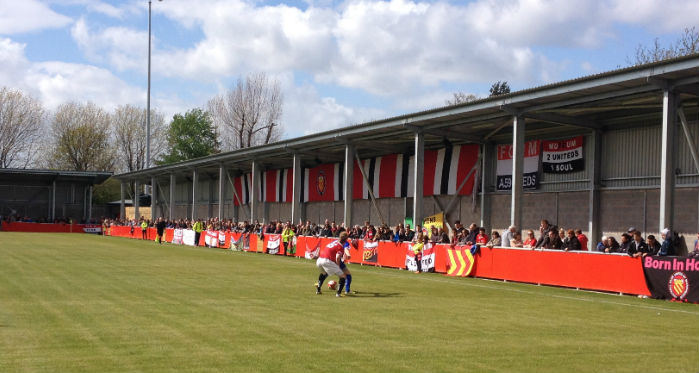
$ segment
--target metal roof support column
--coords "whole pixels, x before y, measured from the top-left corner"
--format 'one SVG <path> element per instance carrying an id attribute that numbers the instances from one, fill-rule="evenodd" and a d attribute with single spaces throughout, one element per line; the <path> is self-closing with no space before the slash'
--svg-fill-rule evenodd
<path id="1" fill-rule="evenodd" d="M 302 199 L 301 180 L 302 176 L 301 169 L 301 156 L 297 153 L 293 153 L 293 166 L 292 170 L 293 174 L 292 196 L 291 207 L 291 220 L 293 224 L 298 221 L 301 222 L 305 217 L 302 211 L 302 206 L 301 197 Z"/>
<path id="2" fill-rule="evenodd" d="M 225 188 L 226 184 L 225 181 L 227 178 L 227 172 L 222 164 L 219 167 L 219 177 L 218 182 L 219 190 L 218 197 L 218 218 L 222 221 L 224 218 L 224 204 Z"/>
<path id="3" fill-rule="evenodd" d="M 353 187 L 353 173 L 354 157 L 355 151 L 353 146 L 347 143 L 345 146 L 344 175 L 344 184 L 343 188 L 344 192 L 344 213 L 343 215 L 345 226 L 348 230 L 352 225 Z"/>
<path id="4" fill-rule="evenodd" d="M 57 181 L 53 180 L 52 185 L 52 192 L 51 199 L 52 203 L 51 208 L 51 221 L 54 222 L 56 218 L 55 210 L 56 208 L 56 182 Z M 121 201 L 121 207 L 120 211 L 124 210 L 124 184 L 122 181 L 121 186 L 122 184 Z M 123 212 L 122 213 L 122 218 L 123 216 Z"/>
<path id="5" fill-rule="evenodd" d="M 150 216 L 151 222 L 155 222 L 156 219 L 158 215 L 156 209 L 157 211 L 158 194 L 157 185 L 157 181 L 155 177 L 151 177 L 151 218 Z"/>
<path id="6" fill-rule="evenodd" d="M 83 208 L 82 219 L 85 220 L 87 219 L 87 186 L 84 186 L 83 189 L 83 197 L 82 206 Z"/>
<path id="7" fill-rule="evenodd" d="M 675 187 L 676 152 L 677 148 L 676 144 L 677 102 L 676 94 L 670 90 L 663 90 L 663 97 L 661 160 L 660 202 L 659 226 L 659 230 L 666 228 L 672 229 L 673 225 L 673 220 Z"/>
<path id="8" fill-rule="evenodd" d="M 170 174 L 169 191 L 169 198 L 170 202 L 168 208 L 169 206 L 169 219 L 174 221 L 175 217 L 175 205 L 176 183 L 176 175 L 173 173 Z"/>
<path id="9" fill-rule="evenodd" d="M 251 169 L 251 186 L 249 208 L 250 206 L 250 216 L 251 224 L 254 224 L 256 217 L 257 198 L 259 194 L 259 163 L 255 160 L 253 160 Z"/>
<path id="10" fill-rule="evenodd" d="M 424 160 L 424 133 L 418 130 L 415 134 L 414 173 L 413 172 L 414 178 L 411 182 L 414 184 L 413 207 L 413 225 L 419 224 L 422 228 L 423 210 L 423 192 Z"/>
<path id="11" fill-rule="evenodd" d="M 489 164 L 490 160 L 489 155 L 490 147 L 494 146 L 491 142 L 487 142 L 481 145 L 481 170 L 480 177 L 481 185 L 480 208 L 480 227 L 490 227 L 491 219 L 489 200 L 487 193 L 487 183 L 490 179 L 491 175 Z M 521 227 L 517 228 L 521 230 Z"/>
<path id="12" fill-rule="evenodd" d="M 592 143 L 592 152 L 589 163 L 592 167 L 590 184 L 589 201 L 588 207 L 589 213 L 588 227 L 589 241 L 588 239 L 589 247 L 585 250 L 594 250 L 595 242 L 599 242 L 601 236 L 600 231 L 600 195 L 601 155 L 601 142 L 602 134 L 600 130 L 594 130 L 590 139 Z"/>
<path id="13" fill-rule="evenodd" d="M 196 212 L 197 200 L 197 191 L 199 179 L 199 174 L 198 170 L 194 167 L 192 178 L 192 192 L 191 215 L 191 220 L 193 221 L 195 220 L 197 216 Z"/>
<path id="14" fill-rule="evenodd" d="M 511 194 L 511 218 L 510 224 L 515 226 L 521 229 L 522 213 L 522 206 L 521 206 L 523 191 L 523 170 L 524 148 L 525 122 L 524 117 L 516 114 L 513 119 L 513 131 L 512 154 L 512 159 L 513 163 L 511 185 L 512 185 Z"/>
<path id="15" fill-rule="evenodd" d="M 88 222 L 91 220 L 92 216 L 92 210 L 93 190 L 93 185 L 89 185 L 88 188 L 88 209 L 87 218 Z"/>
<path id="16" fill-rule="evenodd" d="M 269 210 L 270 206 L 266 199 L 265 192 L 262 190 L 265 185 L 265 175 L 266 169 L 260 166 L 260 171 L 259 173 L 261 186 L 257 189 L 262 192 L 260 194 L 260 201 L 262 205 L 262 220 L 265 224 L 270 221 L 269 216 Z"/>
<path id="17" fill-rule="evenodd" d="M 212 217 L 213 215 L 213 206 L 212 208 L 213 203 L 214 187 L 213 179 L 209 176 L 208 185 L 208 199 L 207 210 L 207 214 L 206 218 L 208 219 Z"/>
<path id="18" fill-rule="evenodd" d="M 140 206 L 139 189 L 140 185 L 138 180 L 134 180 L 134 194 L 133 198 L 134 214 L 134 218 L 137 222 L 140 218 L 140 212 L 139 210 Z"/>

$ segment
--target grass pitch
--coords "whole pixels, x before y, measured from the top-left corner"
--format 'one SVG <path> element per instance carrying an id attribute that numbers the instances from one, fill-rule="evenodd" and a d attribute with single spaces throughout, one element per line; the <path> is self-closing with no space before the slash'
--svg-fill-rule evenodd
<path id="1" fill-rule="evenodd" d="M 699 370 L 699 306 L 555 288 L 427 274 L 351 265 L 357 296 L 338 299 L 329 290 L 320 296 L 313 294 L 317 271 L 313 262 L 301 259 L 180 246 L 82 234 L 29 234 L 0 232 L 0 372 L 68 371 L 73 372 L 133 371 L 398 372 L 418 371 L 623 372 L 656 371 L 675 372 Z"/>

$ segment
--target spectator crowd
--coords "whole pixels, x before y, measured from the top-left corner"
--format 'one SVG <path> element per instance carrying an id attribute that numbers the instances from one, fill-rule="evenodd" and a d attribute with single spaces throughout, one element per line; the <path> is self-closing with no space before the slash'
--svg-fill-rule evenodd
<path id="1" fill-rule="evenodd" d="M 522 232 L 512 225 L 502 233 L 494 230 L 488 234 L 486 229 L 473 223 L 466 227 L 457 220 L 452 227 L 447 228 L 435 226 L 425 229 L 418 224 L 413 229 L 410 224 L 399 223 L 392 227 L 385 224 L 376 226 L 367 221 L 362 225 L 346 226 L 327 219 L 321 224 L 309 221 L 294 224 L 289 221 L 272 221 L 265 223 L 244 221 L 238 222 L 228 219 L 213 218 L 192 220 L 188 219 L 165 220 L 161 218 L 156 222 L 151 222 L 142 216 L 139 221 L 123 219 L 103 219 L 103 228 L 114 225 L 131 226 L 132 230 L 150 227 L 193 229 L 197 233 L 207 230 L 227 231 L 241 233 L 253 233 L 263 236 L 267 234 L 281 234 L 287 239 L 296 235 L 326 237 L 337 237 L 343 232 L 347 232 L 351 240 L 359 239 L 367 241 L 419 242 L 424 243 L 462 245 L 475 245 L 489 247 L 505 247 L 570 251 L 588 251 L 589 240 L 580 229 L 562 229 L 543 218 L 537 231 L 530 229 Z M 644 238 L 641 232 L 632 227 L 617 240 L 614 236 L 603 236 L 601 241 L 595 245 L 593 250 L 604 253 L 620 253 L 635 257 L 650 255 L 676 255 L 680 246 L 679 235 L 666 229 L 662 231 L 660 240 L 651 234 Z M 699 242 L 696 242 L 689 255 L 699 255 Z"/>

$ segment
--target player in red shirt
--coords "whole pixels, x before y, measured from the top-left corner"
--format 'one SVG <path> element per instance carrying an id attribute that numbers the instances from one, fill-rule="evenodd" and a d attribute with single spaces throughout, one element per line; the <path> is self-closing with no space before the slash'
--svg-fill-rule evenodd
<path id="1" fill-rule="evenodd" d="M 339 278 L 339 284 L 336 295 L 337 297 L 341 297 L 341 292 L 345 285 L 346 275 L 340 267 L 344 254 L 344 245 L 348 238 L 348 234 L 346 232 L 342 232 L 339 237 L 339 239 L 332 242 L 321 249 L 319 257 L 316 263 L 321 272 L 316 285 L 316 294 L 321 294 L 321 288 L 324 281 L 329 275 L 337 275 Z"/>

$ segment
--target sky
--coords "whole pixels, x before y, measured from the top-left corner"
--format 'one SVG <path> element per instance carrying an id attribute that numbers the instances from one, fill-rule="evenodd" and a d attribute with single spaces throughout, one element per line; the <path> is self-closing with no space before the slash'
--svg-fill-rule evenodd
<path id="1" fill-rule="evenodd" d="M 515 91 L 628 66 L 638 45 L 651 45 L 656 37 L 664 45 L 676 41 L 685 28 L 699 24 L 699 0 L 476 0 L 470 1 L 390 0 L 304 0 L 291 1 L 233 0 L 165 0 L 152 2 L 152 50 L 151 107 L 169 118 L 197 107 L 205 108 L 208 100 L 231 89 L 238 78 L 260 71 L 280 81 L 284 97 L 283 115 L 284 139 L 443 106 L 455 91 L 485 97 L 495 81 L 506 81 Z M 40 100 L 50 112 L 65 102 L 92 102 L 110 111 L 127 103 L 145 108 L 147 92 L 148 0 L 103 1 L 99 0 L 0 0 L 0 86 L 17 89 Z"/>

